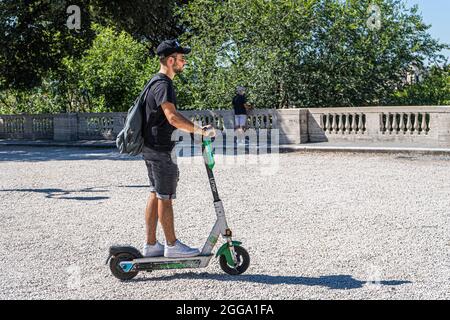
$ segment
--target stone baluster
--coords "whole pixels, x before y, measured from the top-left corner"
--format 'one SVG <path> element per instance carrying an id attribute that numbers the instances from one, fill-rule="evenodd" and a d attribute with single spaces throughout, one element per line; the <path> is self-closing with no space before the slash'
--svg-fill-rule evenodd
<path id="1" fill-rule="evenodd" d="M 387 113 L 386 116 L 386 130 L 390 135 L 391 133 L 391 113 Z"/>
<path id="2" fill-rule="evenodd" d="M 420 128 L 419 117 L 419 113 L 415 113 L 414 122 L 414 129 L 415 133 L 420 134 Z"/>
<path id="3" fill-rule="evenodd" d="M 408 113 L 407 116 L 407 131 L 411 134 L 413 133 L 412 118 L 412 113 Z"/>
<path id="4" fill-rule="evenodd" d="M 361 114 L 363 113 L 359 114 L 358 121 L 358 132 L 362 134 L 364 130 L 362 129 L 364 129 L 363 126 L 363 114 Z"/>
<path id="5" fill-rule="evenodd" d="M 404 113 L 400 113 L 400 129 L 401 133 L 405 134 L 405 126 L 404 115 L 405 115 Z"/>
<path id="6" fill-rule="evenodd" d="M 345 129 L 348 134 L 352 133 L 351 132 L 351 128 L 350 113 L 347 113 L 346 116 L 346 124 Z"/>
<path id="7" fill-rule="evenodd" d="M 357 127 L 356 114 L 352 114 L 352 129 L 355 134 L 357 133 L 357 129 L 358 129 Z"/>
<path id="8" fill-rule="evenodd" d="M 420 124 L 419 123 L 420 128 L 420 132 L 421 134 L 425 134 L 426 124 L 425 114 L 423 113 L 419 114 L 421 115 Z"/>
<path id="9" fill-rule="evenodd" d="M 428 127 L 427 124 L 426 120 L 427 114 L 425 113 L 423 113 L 422 120 L 422 131 L 426 134 L 428 134 L 429 129 L 429 125 Z"/>
<path id="10" fill-rule="evenodd" d="M 363 133 L 367 131 L 366 124 L 367 124 L 366 115 L 363 113 L 361 113 L 361 115 L 362 129 Z"/>
<path id="11" fill-rule="evenodd" d="M 398 116 L 397 118 L 398 114 L 396 113 L 394 113 L 393 116 L 393 125 L 392 127 L 394 132 L 397 133 L 398 133 Z"/>
<path id="12" fill-rule="evenodd" d="M 340 114 L 339 117 L 339 122 L 338 131 L 342 133 L 346 132 L 345 131 L 344 129 L 345 129 L 344 117 L 343 114 Z"/>
<path id="13" fill-rule="evenodd" d="M 349 121 L 349 117 L 347 113 L 342 115 L 344 120 L 344 124 L 343 125 L 344 129 L 343 129 L 345 133 L 349 133 L 348 126 Z"/>
<path id="14" fill-rule="evenodd" d="M 331 114 L 327 114 L 326 117 L 327 115 L 327 129 L 329 132 L 330 133 L 331 133 L 333 124 L 333 119 Z"/>
<path id="15" fill-rule="evenodd" d="M 338 128 L 337 125 L 337 116 L 334 112 L 331 116 L 333 117 L 333 132 L 337 133 Z"/>

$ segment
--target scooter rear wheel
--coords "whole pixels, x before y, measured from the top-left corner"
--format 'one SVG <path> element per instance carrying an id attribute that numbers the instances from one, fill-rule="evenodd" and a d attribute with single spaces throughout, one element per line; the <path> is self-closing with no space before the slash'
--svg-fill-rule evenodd
<path id="1" fill-rule="evenodd" d="M 234 249 L 236 253 L 237 263 L 235 267 L 228 265 L 225 255 L 221 255 L 219 260 L 222 270 L 228 274 L 233 275 L 237 275 L 241 274 L 245 272 L 249 266 L 250 262 L 250 257 L 248 253 L 243 247 L 239 246 L 234 246 Z"/>
<path id="2" fill-rule="evenodd" d="M 124 272 L 120 266 L 120 262 L 127 261 L 131 261 L 135 259 L 136 257 L 129 253 L 119 253 L 119 254 L 111 258 L 109 263 L 110 269 L 113 275 L 117 278 L 121 280 L 130 280 L 134 278 L 138 273 L 138 271 Z"/>

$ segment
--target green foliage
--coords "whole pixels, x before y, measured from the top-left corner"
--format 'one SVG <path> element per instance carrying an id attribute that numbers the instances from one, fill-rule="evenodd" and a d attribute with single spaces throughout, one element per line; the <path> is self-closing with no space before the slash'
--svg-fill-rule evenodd
<path id="1" fill-rule="evenodd" d="M 88 106 L 83 111 L 95 112 L 118 111 L 126 111 L 149 79 L 158 69 L 159 64 L 156 58 L 150 58 L 145 46 L 137 42 L 126 32 L 116 32 L 111 28 L 107 28 L 96 25 L 93 29 L 97 31 L 97 36 L 93 42 L 92 46 L 80 60 L 67 59 L 63 62 L 69 71 L 68 83 L 72 86 L 69 91 L 81 92 L 88 96 Z"/>
<path id="2" fill-rule="evenodd" d="M 144 40 L 148 45 L 149 48 L 156 48 L 160 42 L 169 38 L 176 38 L 182 33 L 183 29 L 174 15 L 174 9 L 176 5 L 188 2 L 181 0 L 91 0 L 91 4 L 92 12 L 95 17 L 95 21 L 103 25 L 114 26 L 132 35 L 136 40 L 140 41 Z"/>
<path id="3" fill-rule="evenodd" d="M 357 106 L 391 104 L 448 104 L 448 74 L 434 69 L 423 83 L 401 89 L 405 73 L 413 63 L 423 69 L 427 62 L 432 64 L 444 61 L 438 52 L 447 46 L 433 39 L 428 32 L 429 26 L 424 24 L 417 8 L 407 9 L 404 0 L 199 0 L 186 1 L 132 0 L 22 1 L 0 0 L 0 113 L 87 112 L 126 111 L 146 82 L 158 69 L 158 60 L 148 55 L 161 39 L 174 38 L 183 31 L 181 42 L 192 47 L 185 72 L 175 78 L 177 88 L 179 107 L 183 109 L 231 109 L 231 101 L 237 85 L 246 85 L 249 101 L 258 108 L 269 108 L 333 106 Z M 82 9 L 82 23 L 80 33 L 68 29 L 66 8 L 73 3 Z M 368 28 L 369 13 L 367 9 L 373 2 L 381 8 L 381 29 Z"/>
<path id="4" fill-rule="evenodd" d="M 130 106 L 153 73 L 157 72 L 159 65 L 157 58 L 150 58 L 146 46 L 136 41 L 126 32 L 118 32 L 111 28 L 94 25 L 93 29 L 97 34 L 90 49 L 86 51 L 83 57 L 78 59 L 66 57 L 62 62 L 63 75 L 56 73 L 51 74 L 42 82 L 41 86 L 26 91 L 14 90 L 3 91 L 0 97 L 0 113 L 9 113 L 84 112 L 100 112 L 127 111 Z"/>
<path id="5" fill-rule="evenodd" d="M 230 1 L 196 0 L 181 8 L 179 12 L 187 31 L 182 38 L 194 48 L 185 77 L 188 80 L 180 93 L 180 101 L 193 108 L 229 108 L 236 85 L 248 86 L 249 100 L 258 107 L 266 108 L 369 105 L 385 103 L 401 82 L 404 72 L 412 62 L 421 64 L 427 59 L 432 61 L 441 59 L 437 54 L 444 46 L 440 44 L 427 33 L 428 28 L 417 13 L 417 8 L 408 11 L 403 1 L 393 0 L 350 0 L 345 2 L 338 0 L 307 0 L 303 1 L 287 0 L 242 0 Z M 372 2 L 378 4 L 382 13 L 382 25 L 380 30 L 370 30 L 367 25 L 368 16 L 367 9 Z"/>
<path id="6" fill-rule="evenodd" d="M 186 1 L 178 0 L 70 0 L 33 0 L 27 1 L 1 0 L 0 5 L 0 90 L 10 89 L 17 90 L 31 90 L 42 85 L 42 80 L 50 75 L 47 73 L 59 73 L 62 77 L 64 72 L 63 59 L 81 57 L 90 46 L 95 34 L 92 22 L 99 23 L 105 26 L 114 26 L 131 34 L 140 42 L 145 40 L 148 49 L 154 49 L 162 39 L 173 38 L 183 31 L 173 14 L 173 7 Z M 68 7 L 77 5 L 80 10 L 80 30 L 69 29 L 67 23 L 71 14 L 67 12 Z"/>
<path id="7" fill-rule="evenodd" d="M 94 35 L 90 27 L 91 20 L 85 9 L 88 8 L 88 0 L 69 1 L 57 0 L 24 1 L 4 0 L 0 2 L 0 90 L 5 89 L 23 90 L 32 89 L 41 85 L 42 79 L 51 71 L 56 72 L 60 71 L 62 59 L 67 56 L 78 57 L 89 47 Z M 81 29 L 77 32 L 69 29 L 66 25 L 68 17 L 66 10 L 69 5 L 78 5 L 81 10 Z"/>
<path id="8" fill-rule="evenodd" d="M 43 80 L 40 86 L 26 91 L 13 89 L 1 91 L 0 94 L 0 114 L 15 114 L 26 113 L 31 114 L 54 113 L 65 111 L 63 108 L 66 104 L 64 92 L 61 92 L 61 87 L 57 81 L 49 80 Z"/>
<path id="9" fill-rule="evenodd" d="M 433 67 L 421 82 L 410 85 L 395 93 L 391 104 L 404 105 L 450 105 L 450 65 L 443 68 Z"/>

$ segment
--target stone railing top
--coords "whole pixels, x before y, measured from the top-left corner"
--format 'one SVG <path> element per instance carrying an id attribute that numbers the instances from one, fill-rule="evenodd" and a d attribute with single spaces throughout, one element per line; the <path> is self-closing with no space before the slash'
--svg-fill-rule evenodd
<path id="1" fill-rule="evenodd" d="M 295 113 L 299 111 L 308 111 L 313 114 L 320 113 L 360 113 L 401 112 L 419 112 L 442 113 L 450 113 L 450 106 L 380 106 L 376 107 L 346 107 L 324 108 L 298 108 L 276 109 L 254 109 L 248 112 L 249 115 L 263 114 L 286 113 L 286 114 Z M 42 118 L 49 117 L 77 115 L 81 117 L 103 117 L 101 116 L 111 117 L 115 115 L 126 115 L 128 112 L 105 112 L 103 113 L 70 113 L 48 114 L 26 114 L 8 115 L 0 114 L 0 117 L 5 118 L 10 118 L 29 117 L 29 116 Z M 186 115 L 221 115 L 233 113 L 233 109 L 227 109 L 223 110 L 178 110 Z"/>
<path id="2" fill-rule="evenodd" d="M 10 115 L 0 114 L 0 117 L 5 118 L 16 118 L 25 117 L 42 118 L 51 118 L 55 116 L 55 114 L 20 114 Z"/>
<path id="3" fill-rule="evenodd" d="M 78 113 L 78 116 L 87 117 L 100 117 L 105 116 L 109 117 L 115 115 L 127 114 L 127 112 L 105 112 L 101 113 Z"/>
<path id="4" fill-rule="evenodd" d="M 381 106 L 377 107 L 347 107 L 325 108 L 308 108 L 309 112 L 313 114 L 316 113 L 344 113 L 348 112 L 352 113 L 356 112 L 367 113 L 377 113 L 384 112 L 382 113 L 393 112 L 420 112 L 443 113 L 450 113 L 450 106 Z"/>

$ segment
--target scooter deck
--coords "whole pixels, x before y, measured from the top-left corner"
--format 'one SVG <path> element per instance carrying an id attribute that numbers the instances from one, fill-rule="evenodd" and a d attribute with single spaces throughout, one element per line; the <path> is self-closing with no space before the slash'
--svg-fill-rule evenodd
<path id="1" fill-rule="evenodd" d="M 209 255 L 201 255 L 193 257 L 179 258 L 156 257 L 152 257 L 142 258 L 135 259 L 129 262 L 125 262 L 125 264 L 132 264 L 136 270 L 152 270 L 171 269 L 194 268 L 199 268 L 206 267 L 213 256 L 212 254 Z"/>

